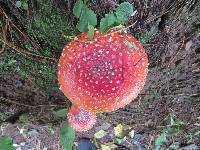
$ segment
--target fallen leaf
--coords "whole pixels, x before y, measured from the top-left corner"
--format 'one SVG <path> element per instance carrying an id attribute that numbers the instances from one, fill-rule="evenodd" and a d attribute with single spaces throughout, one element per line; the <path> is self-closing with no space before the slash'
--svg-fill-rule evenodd
<path id="1" fill-rule="evenodd" d="M 94 134 L 94 136 L 96 139 L 100 139 L 104 137 L 105 136 L 107 132 L 103 131 L 105 130 L 102 130 L 98 131 L 98 132 Z"/>
<path id="2" fill-rule="evenodd" d="M 104 150 L 111 150 L 111 148 L 109 146 L 101 144 L 101 149 Z"/>
<path id="3" fill-rule="evenodd" d="M 122 137 L 123 135 L 123 126 L 124 125 L 120 124 L 115 127 L 114 128 L 115 136 L 118 137 Z"/>

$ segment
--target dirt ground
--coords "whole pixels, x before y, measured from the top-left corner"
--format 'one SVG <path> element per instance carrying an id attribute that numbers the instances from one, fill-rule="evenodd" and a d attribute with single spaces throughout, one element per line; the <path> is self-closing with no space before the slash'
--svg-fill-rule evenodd
<path id="1" fill-rule="evenodd" d="M 135 15 L 129 19 L 126 26 L 136 23 L 133 27 L 129 28 L 128 32 L 138 38 L 148 39 L 146 43 L 143 45 L 148 55 L 150 65 L 147 80 L 144 88 L 140 95 L 129 105 L 116 111 L 109 113 L 98 114 L 98 121 L 95 127 L 89 132 L 77 135 L 77 140 L 82 137 L 88 137 L 93 139 L 96 132 L 104 128 L 113 132 L 113 127 L 119 124 L 123 124 L 128 126 L 130 130 L 134 130 L 135 134 L 141 135 L 144 137 L 141 143 L 146 149 L 155 150 L 155 139 L 161 134 L 164 129 L 170 127 L 170 119 L 172 116 L 177 120 L 184 122 L 178 127 L 179 131 L 174 135 L 169 136 L 166 143 L 163 145 L 163 149 L 174 149 L 169 146 L 176 143 L 179 149 L 186 147 L 193 144 L 196 149 L 200 148 L 200 135 L 194 136 L 190 142 L 188 142 L 188 136 L 199 130 L 200 118 L 200 57 L 200 17 L 198 14 L 200 11 L 200 2 L 197 0 L 182 1 L 160 0 L 147 1 L 129 0 L 129 2 L 133 2 L 137 11 Z M 54 118 L 52 112 L 61 108 L 68 108 L 71 104 L 60 90 L 53 90 L 46 94 L 41 89 L 34 81 L 38 79 L 37 77 L 25 78 L 21 75 L 11 71 L 4 72 L 2 67 L 0 74 L 0 120 L 1 128 L 0 135 L 11 135 L 14 139 L 14 143 L 19 145 L 22 143 L 21 149 L 59 149 L 58 140 L 58 132 L 61 121 Z M 90 7 L 95 11 L 99 18 L 101 18 L 118 4 L 124 1 L 119 0 L 97 1 L 90 0 L 89 3 Z M 59 9 L 59 13 L 70 16 L 72 26 L 76 22 L 71 12 L 74 2 L 73 0 L 65 3 L 59 0 L 52 0 L 53 6 Z M 0 63 L 4 62 L 9 63 L 8 57 L 4 55 L 6 51 L 12 51 L 12 53 L 19 53 L 11 48 L 2 49 L 0 56 Z M 8 2 L 0 0 L 1 16 L 3 11 L 11 16 L 16 10 L 9 11 L 5 10 Z M 50 55 L 54 58 L 58 59 L 62 49 Z M 22 60 L 23 55 L 20 53 L 16 56 L 18 61 Z M 124 145 L 130 149 L 140 149 L 129 146 L 125 143 Z M 14 36 L 14 41 L 19 41 L 19 37 Z M 46 44 L 38 42 L 39 46 L 43 47 Z M 52 66 L 52 61 L 48 61 L 48 65 Z M 30 3 L 36 10 L 35 3 Z M 23 41 L 18 46 L 23 48 Z M 18 26 L 24 26 L 18 21 Z M 150 39 L 148 34 L 142 34 L 146 32 L 150 33 Z M 34 12 L 30 11 L 29 17 Z M 8 40 L 13 39 L 9 36 Z M 106 143 L 104 140 L 99 142 Z M 5 34 L 1 34 L 3 38 Z M 111 143 L 116 143 L 108 140 Z M 128 136 L 128 133 L 124 135 Z"/>

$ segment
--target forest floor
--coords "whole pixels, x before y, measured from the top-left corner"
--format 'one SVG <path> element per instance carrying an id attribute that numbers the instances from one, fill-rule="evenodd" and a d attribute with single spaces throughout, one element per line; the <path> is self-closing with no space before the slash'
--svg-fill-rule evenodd
<path id="1" fill-rule="evenodd" d="M 127 30 L 128 32 L 140 40 L 146 41 L 144 46 L 149 59 L 149 71 L 146 83 L 144 88 L 140 95 L 129 105 L 116 111 L 109 113 L 98 114 L 98 120 L 95 126 L 91 131 L 81 134 L 77 134 L 76 141 L 83 137 L 88 137 L 92 139 L 98 147 L 107 145 L 113 149 L 124 146 L 131 150 L 134 149 L 143 149 L 154 150 L 160 141 L 161 149 L 177 149 L 181 150 L 186 149 L 200 149 L 200 67 L 200 17 L 198 14 L 200 11 L 200 2 L 197 0 L 191 0 L 175 1 L 171 0 L 149 1 L 129 0 L 129 2 L 134 3 L 136 14 L 129 19 L 125 26 L 135 24 Z M 67 44 L 68 40 L 66 36 L 75 36 L 78 32 L 75 27 L 76 21 L 73 15 L 72 11 L 75 0 L 66 1 L 54 0 L 31 0 L 27 2 L 28 10 L 21 7 L 16 7 L 15 1 L 7 0 L 0 0 L 0 43 L 0 124 L 1 126 L 0 135 L 8 135 L 12 137 L 17 150 L 26 150 L 30 149 L 43 150 L 47 149 L 58 150 L 62 148 L 59 145 L 59 128 L 62 121 L 54 117 L 53 112 L 62 108 L 69 108 L 71 103 L 58 88 L 57 73 L 57 63 L 63 47 Z M 95 1 L 91 0 L 88 5 L 96 12 L 98 20 L 124 0 Z M 122 131 L 118 138 L 115 134 L 116 130 Z"/>

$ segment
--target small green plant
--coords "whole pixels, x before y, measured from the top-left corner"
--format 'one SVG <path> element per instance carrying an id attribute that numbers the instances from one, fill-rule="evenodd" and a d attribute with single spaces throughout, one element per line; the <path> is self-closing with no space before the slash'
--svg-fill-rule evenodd
<path id="1" fill-rule="evenodd" d="M 17 2 L 16 0 L 15 6 L 19 8 L 21 8 L 26 10 L 30 7 L 28 5 L 28 0 L 18 0 Z"/>
<path id="2" fill-rule="evenodd" d="M 88 32 L 88 38 L 91 40 L 93 38 L 94 34 L 94 29 L 97 24 L 97 17 L 95 13 L 87 6 L 87 1 L 79 0 L 76 1 L 73 11 L 73 13 L 79 20 L 76 26 L 79 31 L 82 32 Z M 105 17 L 101 19 L 100 24 L 100 31 L 103 32 L 107 32 L 110 28 L 124 24 L 124 22 L 128 20 L 129 17 L 133 14 L 134 14 L 134 10 L 133 5 L 128 2 L 122 2 L 113 12 L 109 12 L 111 13 L 105 15 Z"/>
<path id="3" fill-rule="evenodd" d="M 124 2 L 122 3 L 118 6 L 114 12 L 110 12 L 110 13 L 105 15 L 105 17 L 101 19 L 100 26 L 100 30 L 101 32 L 105 32 L 109 30 L 109 28 L 117 26 L 123 25 L 125 21 L 127 21 L 130 16 L 132 16 L 133 13 L 134 15 L 134 9 L 133 5 L 128 2 Z"/>
<path id="4" fill-rule="evenodd" d="M 64 149 L 68 150 L 72 150 L 72 147 L 74 143 L 75 135 L 75 130 L 71 127 L 69 123 L 65 121 L 64 120 L 60 128 L 60 144 Z M 68 109 L 61 109 L 57 111 L 54 111 L 53 113 L 56 118 L 60 118 L 62 119 L 66 118 L 68 111 Z"/>
<path id="5" fill-rule="evenodd" d="M 88 38 L 91 39 L 93 38 L 94 32 L 94 28 L 97 24 L 97 17 L 95 13 L 89 8 L 88 7 L 86 3 L 88 2 L 86 1 L 78 0 L 75 4 L 75 5 L 73 9 L 73 13 L 79 20 L 76 26 L 79 31 L 82 32 L 88 32 Z"/>
<path id="6" fill-rule="evenodd" d="M 168 126 L 166 126 L 166 128 L 162 130 L 161 134 L 159 135 L 158 136 L 155 140 L 155 144 L 156 150 L 160 150 L 162 146 L 166 143 L 167 143 L 168 139 L 171 137 L 175 136 L 180 132 L 182 131 L 183 126 L 187 126 L 189 123 L 176 119 L 174 115 L 171 115 L 170 118 L 170 125 Z"/>
<path id="7" fill-rule="evenodd" d="M 63 147 L 64 148 L 67 150 L 72 150 L 73 145 L 74 143 L 75 135 L 75 131 L 68 122 L 63 122 L 63 123 L 60 129 L 60 143 Z"/>
<path id="8" fill-rule="evenodd" d="M 0 139 L 0 150 L 14 150 L 15 148 L 13 146 L 12 138 L 8 136 L 1 136 Z"/>
<path id="9" fill-rule="evenodd" d="M 197 130 L 192 132 L 188 134 L 187 139 L 188 139 L 187 142 L 188 144 L 192 143 L 194 138 L 196 138 L 200 139 L 200 116 L 198 117 L 197 118 L 197 123 L 195 125 L 198 127 Z"/>
<path id="10" fill-rule="evenodd" d="M 61 109 L 57 111 L 54 111 L 53 113 L 56 118 L 65 118 L 67 114 L 68 110 L 69 109 Z"/>
<path id="11" fill-rule="evenodd" d="M 146 32 L 142 32 L 139 38 L 137 39 L 143 44 L 144 44 L 148 42 L 152 36 L 156 34 L 158 31 L 158 26 L 161 20 L 162 19 L 158 19 L 156 22 L 156 24 L 152 27 L 151 27 L 150 31 Z"/>

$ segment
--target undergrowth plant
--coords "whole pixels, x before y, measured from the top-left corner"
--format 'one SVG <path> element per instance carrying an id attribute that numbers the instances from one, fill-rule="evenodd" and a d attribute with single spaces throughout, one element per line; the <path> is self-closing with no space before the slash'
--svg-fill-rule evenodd
<path id="1" fill-rule="evenodd" d="M 0 150 L 15 150 L 14 146 L 13 145 L 12 138 L 8 136 L 0 136 Z"/>
<path id="2" fill-rule="evenodd" d="M 191 122 L 188 122 L 177 119 L 173 114 L 170 117 L 170 124 L 166 126 L 156 138 L 155 141 L 155 146 L 156 150 L 164 149 L 163 148 L 163 146 L 168 143 L 169 139 L 175 139 L 173 138 L 177 136 L 176 135 L 184 131 L 184 127 L 186 127 L 190 125 L 194 125 L 196 124 L 191 124 Z M 193 138 L 200 138 L 200 128 L 193 132 L 188 133 L 187 138 L 187 144 L 190 144 L 192 142 Z M 176 150 L 177 148 L 176 141 L 173 140 L 172 144 L 170 146 L 171 149 Z M 197 121 L 197 125 L 198 123 L 200 118 L 198 116 Z"/>
<path id="3" fill-rule="evenodd" d="M 97 17 L 95 13 L 87 6 L 87 1 L 78 0 L 75 5 L 73 11 L 73 13 L 78 19 L 79 20 L 76 26 L 79 31 L 82 32 L 88 32 L 88 38 L 91 39 L 93 38 L 94 34 L 94 28 L 96 27 L 97 23 Z M 101 19 L 100 24 L 100 31 L 104 33 L 108 31 L 110 28 L 114 27 L 119 26 L 122 28 L 123 28 L 122 24 L 123 26 L 126 20 L 127 21 L 130 16 L 134 14 L 134 9 L 133 5 L 128 2 L 123 2 L 113 11 L 112 11 L 108 14 L 106 14 L 104 18 Z"/>
<path id="4" fill-rule="evenodd" d="M 19 8 L 21 8 L 26 10 L 30 7 L 28 5 L 28 0 L 18 0 L 17 2 L 16 0 L 15 6 Z"/>

